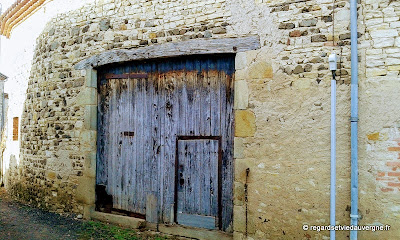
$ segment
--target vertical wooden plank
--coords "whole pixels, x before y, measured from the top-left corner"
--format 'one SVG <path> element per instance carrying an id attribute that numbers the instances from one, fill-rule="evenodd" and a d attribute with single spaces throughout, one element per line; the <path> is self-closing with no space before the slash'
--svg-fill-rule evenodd
<path id="1" fill-rule="evenodd" d="M 137 200 L 138 207 L 135 211 L 140 211 L 141 206 L 143 206 L 143 200 L 144 196 L 143 192 L 145 189 L 145 185 L 144 172 L 146 168 L 144 167 L 146 159 L 145 160 L 146 138 L 146 109 L 146 84 L 144 79 L 140 79 L 139 84 L 139 89 L 138 96 L 139 94 L 138 103 L 140 107 L 139 109 L 138 116 L 141 116 L 137 119 L 140 119 L 139 140 L 141 142 L 139 151 L 138 152 L 137 165 L 138 171 L 137 180 L 138 184 L 136 202 Z"/>
<path id="2" fill-rule="evenodd" d="M 192 192 L 193 174 L 192 175 L 193 147 L 192 142 L 188 141 L 184 141 L 187 147 L 185 150 L 184 163 L 185 164 L 184 169 L 184 177 L 185 181 L 184 190 L 184 198 L 182 199 L 184 207 L 184 213 L 188 213 L 190 214 L 192 213 L 193 203 L 194 200 L 192 196 Z"/>
<path id="3" fill-rule="evenodd" d="M 187 141 L 188 149 L 187 158 L 187 162 L 186 175 L 188 180 L 187 183 L 186 188 L 187 186 L 186 192 L 187 196 L 186 201 L 186 212 L 191 214 L 195 213 L 195 208 L 196 204 L 195 197 L 196 190 L 195 188 L 196 180 L 196 176 L 197 176 L 195 167 L 196 159 L 196 148 L 195 150 L 196 145 L 194 141 Z"/>
<path id="4" fill-rule="evenodd" d="M 124 131 L 127 131 L 126 126 L 127 128 L 127 113 L 126 115 L 127 107 L 127 85 L 128 79 L 120 79 L 119 108 L 119 117 L 118 121 L 119 129 L 117 133 L 119 140 L 119 151 L 120 159 L 117 164 L 118 168 L 117 170 L 118 190 L 119 200 L 118 209 L 124 209 L 124 180 L 125 176 L 124 171 L 124 167 L 126 163 L 126 157 L 127 157 L 125 149 L 126 144 L 125 143 L 125 138 L 126 138 L 123 134 Z M 121 67 L 119 72 L 123 73 L 125 68 Z"/>
<path id="5" fill-rule="evenodd" d="M 107 191 L 113 198 L 113 203 L 115 202 L 115 198 L 114 185 L 115 175 L 114 171 L 115 169 L 114 165 L 116 157 L 115 149 L 117 144 L 115 135 L 116 129 L 115 117 L 116 115 L 116 87 L 115 82 L 114 80 L 110 80 L 111 95 L 110 108 L 110 133 L 109 158 L 110 156 L 109 161 L 108 167 L 109 177 L 108 182 Z"/>
<path id="6" fill-rule="evenodd" d="M 113 157 L 114 155 L 113 164 L 113 198 L 114 196 L 113 207 L 115 208 L 119 208 L 119 199 L 120 195 L 118 194 L 119 190 L 119 186 L 118 185 L 119 181 L 118 170 L 119 172 L 118 165 L 120 161 L 120 138 L 118 133 L 120 130 L 120 125 L 119 121 L 120 115 L 120 81 L 116 79 L 115 84 L 116 82 L 116 86 L 115 99 L 116 97 L 115 106 L 115 113 L 112 117 L 114 121 L 114 128 L 113 135 L 115 139 L 114 152 Z"/>
<path id="7" fill-rule="evenodd" d="M 127 138 L 124 134 L 125 131 L 129 131 L 127 128 L 127 110 L 128 112 L 127 105 L 127 85 L 128 79 L 123 79 L 119 82 L 121 82 L 121 89 L 120 110 L 119 108 L 120 116 L 119 123 L 120 127 L 120 131 L 117 133 L 120 137 L 120 153 L 121 157 L 118 166 L 118 171 L 119 177 L 118 175 L 119 185 L 119 192 L 120 198 L 119 209 L 126 209 L 125 206 L 125 182 L 126 174 L 125 170 L 127 158 L 126 150 L 127 146 Z"/>
<path id="8" fill-rule="evenodd" d="M 106 129 L 107 129 L 106 135 L 107 133 L 105 145 L 106 143 L 105 149 L 106 152 L 105 157 L 105 164 L 104 168 L 107 173 L 107 177 L 106 186 L 107 193 L 111 195 L 110 184 L 110 178 L 112 177 L 112 173 L 110 170 L 110 165 L 112 162 L 112 155 L 111 150 L 113 142 L 112 141 L 111 135 L 113 126 L 111 116 L 112 116 L 113 106 L 112 107 L 113 101 L 113 96 L 112 83 L 111 81 L 107 81 L 107 85 L 108 105 L 107 115 L 105 119 L 107 125 Z"/>
<path id="9" fill-rule="evenodd" d="M 181 212 L 185 212 L 185 213 L 189 211 L 189 204 L 191 203 L 189 198 L 190 194 L 189 192 L 188 194 L 190 183 L 190 174 L 186 173 L 190 171 L 190 146 L 187 141 L 183 142 L 182 141 L 183 147 L 183 154 L 180 156 L 178 156 L 179 167 L 181 170 L 182 176 L 180 173 L 180 178 L 184 180 L 182 185 L 182 180 L 180 180 L 181 182 L 180 182 L 182 189 L 182 194 L 181 201 L 178 197 L 178 203 L 179 201 L 182 206 L 182 208 Z"/>
<path id="10" fill-rule="evenodd" d="M 219 191 L 218 193 L 219 188 L 218 179 L 218 169 L 219 163 L 218 165 L 219 153 L 219 142 L 217 141 L 211 141 L 210 144 L 210 170 L 211 174 L 209 175 L 211 199 L 211 211 L 213 216 L 218 216 L 219 205 L 218 201 Z"/>
<path id="11" fill-rule="evenodd" d="M 212 216 L 211 207 L 211 203 L 212 195 L 210 190 L 211 186 L 210 182 L 208 178 L 209 174 L 211 171 L 211 160 L 210 151 L 211 147 L 210 145 L 211 141 L 210 140 L 206 140 L 204 141 L 203 152 L 203 156 L 202 175 L 201 179 L 202 185 L 202 210 L 206 213 L 204 214 Z"/>
<path id="12" fill-rule="evenodd" d="M 117 138 L 117 157 L 115 164 L 116 167 L 115 172 L 115 188 L 116 190 L 115 195 L 117 199 L 114 208 L 118 209 L 122 209 L 121 202 L 121 183 L 122 173 L 121 171 L 122 167 L 121 167 L 123 160 L 123 155 L 122 147 L 123 141 L 122 137 L 120 133 L 123 131 L 121 118 L 123 117 L 122 113 L 123 97 L 122 95 L 123 91 L 122 92 L 123 82 L 120 80 L 118 80 L 117 105 L 117 113 L 118 113 L 116 117 L 117 128 L 115 133 L 114 133 Z"/>
<path id="13" fill-rule="evenodd" d="M 171 219 L 171 208 L 174 204 L 175 198 L 175 176 L 176 144 L 176 140 L 179 133 L 178 126 L 186 120 L 180 118 L 181 107 L 179 100 L 182 96 L 183 89 L 182 88 L 182 84 L 176 72 L 165 72 L 162 74 L 164 83 L 165 95 L 165 110 L 166 114 L 165 121 L 165 126 L 162 128 L 166 130 L 163 138 L 165 142 L 165 152 L 164 154 L 165 164 L 164 191 L 164 221 L 168 223 Z M 164 69 L 167 68 L 167 63 L 162 63 L 160 68 Z"/>
<path id="14" fill-rule="evenodd" d="M 233 113 L 234 93 L 234 85 L 233 76 L 228 74 L 234 67 L 233 58 L 224 58 L 219 61 L 220 67 L 226 70 L 220 72 L 220 79 L 225 79 L 225 95 L 223 98 L 225 102 L 223 103 L 221 123 L 222 123 L 221 129 L 223 130 L 222 136 L 224 140 L 222 143 L 222 177 L 223 185 L 225 186 L 222 190 L 222 219 L 225 219 L 222 223 L 222 228 L 224 229 L 228 228 L 232 220 L 233 196 L 233 141 L 234 135 L 233 131 L 234 117 Z"/>
<path id="15" fill-rule="evenodd" d="M 100 93 L 101 99 L 100 106 L 98 106 L 98 116 L 99 126 L 104 126 L 99 129 L 98 142 L 98 148 L 101 150 L 98 150 L 96 170 L 97 170 L 97 180 L 98 178 L 97 184 L 103 185 L 107 185 L 107 167 L 106 169 L 107 163 L 107 155 L 108 151 L 106 149 L 108 146 L 108 138 L 109 124 L 108 120 L 109 102 L 109 98 L 106 98 L 105 95 L 109 89 L 107 84 L 100 88 L 101 94 Z"/>
<path id="16" fill-rule="evenodd" d="M 116 156 L 114 164 L 114 194 L 115 200 L 113 203 L 113 207 L 117 209 L 121 209 L 121 180 L 122 176 L 121 169 L 121 165 L 123 161 L 122 156 L 122 135 L 121 137 L 122 125 L 121 121 L 122 115 L 122 104 L 123 99 L 121 95 L 122 95 L 122 90 L 123 82 L 120 80 L 116 80 L 117 84 L 116 93 L 116 100 L 117 98 L 116 107 L 116 115 L 114 116 L 115 120 L 116 128 L 115 132 L 113 133 L 116 138 Z M 121 69 L 118 67 L 118 73 L 121 73 Z"/>
<path id="17" fill-rule="evenodd" d="M 112 86 L 111 84 L 112 96 L 111 102 L 112 101 L 110 109 L 111 110 L 110 121 L 110 128 L 111 126 L 110 137 L 111 141 L 110 148 L 110 158 L 109 169 L 110 175 L 108 187 L 109 187 L 109 192 L 113 197 L 113 203 L 115 203 L 116 202 L 115 195 L 115 163 L 117 157 L 116 153 L 117 141 L 115 134 L 116 130 L 116 117 L 117 112 L 116 107 L 117 109 L 116 90 L 116 82 L 113 80 L 111 80 Z"/>
<path id="18" fill-rule="evenodd" d="M 109 145 L 106 144 L 106 138 L 107 136 L 105 132 L 107 131 L 109 125 L 106 121 L 106 119 L 108 108 L 108 99 L 106 99 L 107 87 L 106 83 L 98 88 L 99 92 L 98 96 L 99 98 L 99 102 L 97 114 L 98 114 L 97 119 L 97 125 L 102 127 L 98 127 L 97 144 L 96 167 L 96 185 L 106 185 L 107 176 L 106 178 L 107 173 L 105 169 L 106 161 L 106 155 L 107 151 L 105 151 L 105 147 Z"/>
<path id="19" fill-rule="evenodd" d="M 130 181 L 131 179 L 130 196 L 130 211 L 136 212 L 139 207 L 136 199 L 138 196 L 138 190 L 139 186 L 138 177 L 139 168 L 138 167 L 140 147 L 140 115 L 138 115 L 139 109 L 141 106 L 139 102 L 139 93 L 138 88 L 140 79 L 133 79 L 132 84 L 133 88 L 132 93 L 132 107 L 133 105 L 132 112 L 133 117 L 132 119 L 133 127 L 135 134 L 133 141 L 132 154 L 132 163 L 131 161 L 132 167 L 131 176 Z"/>
<path id="20" fill-rule="evenodd" d="M 157 63 L 157 67 L 158 79 L 160 89 L 159 90 L 160 92 L 158 97 L 159 101 L 160 109 L 160 152 L 159 163 L 160 185 L 160 190 L 158 200 L 159 222 L 167 222 L 167 216 L 165 204 L 165 186 L 166 188 L 165 182 L 168 160 L 166 157 L 167 153 L 167 140 L 165 136 L 168 130 L 166 129 L 168 120 L 167 119 L 167 108 L 166 106 L 167 96 L 165 79 L 165 75 L 162 71 L 161 67 L 161 63 Z"/>
<path id="21" fill-rule="evenodd" d="M 221 195 L 219 200 L 222 207 L 218 209 L 220 217 L 226 217 L 226 205 L 229 199 L 229 193 L 231 192 L 230 188 L 231 184 L 227 180 L 227 166 L 229 163 L 229 161 L 226 149 L 227 145 L 227 127 L 230 123 L 227 120 L 227 93 L 230 83 L 229 83 L 225 73 L 222 71 L 218 71 L 218 78 L 221 84 L 219 91 L 220 91 L 221 107 L 220 121 L 221 125 L 220 127 L 221 131 L 221 136 L 223 140 L 221 143 L 221 152 L 220 152 L 222 160 L 222 164 L 219 168 L 220 180 L 221 181 L 220 186 L 218 186 Z M 224 59 L 221 59 L 216 63 L 220 70 L 224 64 Z M 223 185 L 226 187 L 222 188 L 222 186 Z"/>
<path id="22" fill-rule="evenodd" d="M 189 171 L 186 173 L 188 177 L 190 180 L 188 183 L 188 197 L 187 201 L 191 204 L 188 204 L 188 212 L 191 213 L 196 213 L 196 209 L 197 203 L 196 198 L 196 194 L 198 190 L 196 189 L 197 179 L 196 162 L 197 162 L 196 155 L 196 149 L 197 145 L 195 141 L 188 141 L 188 145 L 190 146 L 188 152 L 188 156 L 190 156 L 190 158 L 188 158 Z"/>
<path id="23" fill-rule="evenodd" d="M 177 203 L 176 201 L 177 209 L 177 213 L 179 213 L 185 211 L 184 206 L 185 200 L 186 202 L 185 195 L 185 185 L 186 181 L 185 176 L 185 172 L 184 172 L 186 168 L 185 159 L 185 155 L 187 155 L 185 152 L 185 142 L 181 141 L 177 141 L 177 149 L 178 147 L 177 154 L 178 154 L 177 159 L 178 168 L 177 175 L 178 173 L 177 180 Z"/>
<path id="24" fill-rule="evenodd" d="M 187 86 L 186 82 L 183 76 L 182 77 L 183 73 L 177 73 L 176 76 L 177 81 L 179 90 L 179 130 L 178 135 L 183 136 L 188 135 L 187 131 L 191 131 L 188 127 L 189 125 L 190 119 L 186 119 L 187 113 L 187 109 L 189 104 L 188 101 L 188 90 L 189 86 Z"/>
<path id="25" fill-rule="evenodd" d="M 133 140 L 132 155 L 132 162 L 131 181 L 131 191 L 130 195 L 131 201 L 130 207 L 131 205 L 132 212 L 135 212 L 138 207 L 136 199 L 137 195 L 138 183 L 137 177 L 138 173 L 137 165 L 138 159 L 138 154 L 140 147 L 139 142 L 140 144 L 139 133 L 138 118 L 140 118 L 137 114 L 137 109 L 141 107 L 140 106 L 137 101 L 137 87 L 139 79 L 133 79 L 132 85 L 133 87 L 132 96 L 133 100 L 132 103 L 133 107 L 132 111 L 133 119 L 132 118 L 134 133 L 135 131 L 135 136 Z"/>
<path id="26" fill-rule="evenodd" d="M 160 153 L 160 119 L 159 92 L 159 88 L 156 64 L 152 62 L 151 67 L 151 73 L 148 80 L 150 84 L 148 93 L 149 97 L 150 107 L 149 115 L 151 123 L 150 132 L 150 145 L 151 149 L 149 152 L 149 164 L 150 162 L 149 171 L 146 173 L 149 177 L 149 191 L 147 194 L 147 199 L 149 199 L 149 194 L 155 197 L 153 198 L 158 198 L 159 194 L 159 175 L 158 168 Z M 153 219 L 158 219 L 158 213 L 157 206 L 150 205 L 149 207 L 154 209 L 147 213 L 155 214 L 155 216 L 149 216 L 152 221 L 156 221 Z M 152 202 L 148 202 L 148 204 L 157 204 Z M 146 202 L 146 209 L 148 208 Z"/>
<path id="27" fill-rule="evenodd" d="M 158 106 L 158 115 L 159 119 L 158 132 L 158 140 L 159 144 L 158 148 L 157 165 L 158 182 L 157 189 L 158 187 L 157 194 L 157 222 L 161 221 L 163 214 L 163 202 L 164 192 L 163 188 L 164 184 L 163 180 L 164 176 L 163 162 L 164 150 L 164 139 L 163 139 L 165 120 L 165 103 L 164 88 L 162 84 L 161 77 L 158 68 L 158 63 L 155 66 L 155 74 L 154 78 L 157 83 L 158 88 L 157 89 L 155 97 L 157 98 Z"/>
<path id="28" fill-rule="evenodd" d="M 202 171 L 203 171 L 201 166 L 204 159 L 203 151 L 202 151 L 204 147 L 203 144 L 204 140 L 200 140 L 202 141 L 194 141 L 195 151 L 194 149 L 195 154 L 195 158 L 194 169 L 195 173 L 194 186 L 193 193 L 194 191 L 194 200 L 195 204 L 194 208 L 195 212 L 199 215 L 207 215 L 206 210 L 202 211 L 201 206 L 202 199 L 203 197 L 208 198 L 207 196 L 202 196 L 202 189 L 203 185 L 201 185 L 201 179 Z M 199 130 L 198 126 L 195 127 Z"/>
<path id="29" fill-rule="evenodd" d="M 132 211 L 131 185 L 133 168 L 133 161 L 134 156 L 133 147 L 133 142 L 135 138 L 135 130 L 133 122 L 133 110 L 134 106 L 133 97 L 133 85 L 134 79 L 128 79 L 127 84 L 127 92 L 126 90 L 127 97 L 126 108 L 127 106 L 126 117 L 126 131 L 133 132 L 133 136 L 124 137 L 125 141 L 124 152 L 125 150 L 126 156 L 124 170 L 124 204 L 123 209 L 128 211 Z M 129 72 L 132 70 L 128 67 Z"/>
<path id="30" fill-rule="evenodd" d="M 201 83 L 202 79 L 200 79 L 198 74 L 200 69 L 200 64 L 199 60 L 195 59 L 189 59 L 191 67 L 192 83 L 193 93 L 193 97 L 191 109 L 189 113 L 193 117 L 192 122 L 192 131 L 194 136 L 200 136 L 200 127 L 201 123 L 200 114 L 200 91 L 199 86 Z M 200 180 L 201 170 L 200 166 L 202 159 L 201 149 L 202 145 L 202 140 L 200 141 L 192 141 L 193 149 L 193 161 L 191 164 L 193 169 L 192 171 L 193 175 L 192 182 L 193 210 L 191 210 L 198 215 L 205 214 L 200 211 L 201 196 L 201 184 Z"/>
<path id="31" fill-rule="evenodd" d="M 177 131 L 177 136 L 182 136 L 187 135 L 186 131 L 187 127 L 187 123 L 188 119 L 186 119 L 187 113 L 186 115 L 187 109 L 187 101 L 188 97 L 187 90 L 187 85 L 184 76 L 186 75 L 181 71 L 174 71 L 173 73 L 175 77 L 178 92 L 177 93 L 177 99 L 179 102 L 179 113 L 175 123 Z M 180 207 L 178 199 L 180 198 L 184 199 L 186 198 L 185 191 L 185 186 L 180 186 L 183 187 L 183 188 L 182 192 L 179 192 L 176 200 L 178 203 L 178 208 Z M 180 169 L 183 168 L 180 163 L 176 166 Z M 175 156 L 178 158 L 178 163 L 179 161 L 179 156 Z M 178 176 L 179 180 L 182 176 Z M 178 144 L 179 146 L 179 142 L 178 140 Z M 182 208 L 184 207 L 183 205 Z"/>
<path id="32" fill-rule="evenodd" d="M 111 195 L 109 187 L 110 183 L 110 177 L 112 176 L 112 172 L 110 172 L 110 170 L 109 166 L 112 162 L 111 147 L 112 143 L 111 134 L 113 125 L 112 124 L 112 120 L 110 116 L 112 116 L 112 107 L 113 109 L 112 103 L 113 97 L 112 86 L 110 81 L 107 81 L 105 91 L 107 91 L 107 104 L 108 104 L 105 118 L 105 122 L 107 131 L 105 134 L 107 134 L 105 143 L 104 150 L 106 153 L 104 157 L 104 167 L 106 174 L 107 180 L 105 181 L 106 185 L 106 189 L 109 195 L 110 193 Z"/>
<path id="33" fill-rule="evenodd" d="M 131 121 L 132 115 L 132 79 L 127 79 L 123 82 L 125 83 L 125 88 L 123 92 L 123 96 L 124 98 L 123 103 L 123 107 L 122 116 L 123 114 L 122 123 L 122 132 L 121 134 L 123 143 L 122 146 L 123 161 L 122 166 L 122 177 L 121 182 L 122 198 L 121 209 L 126 210 L 130 209 L 129 202 L 129 194 L 131 173 L 132 143 L 134 136 L 134 132 Z M 128 136 L 124 134 L 126 132 L 133 133 L 133 136 Z"/>
<path id="34" fill-rule="evenodd" d="M 142 173 L 143 177 L 143 189 L 141 201 L 145 201 L 143 203 L 144 207 L 146 202 L 145 202 L 147 194 L 151 189 L 151 183 L 152 181 L 150 177 L 152 161 L 152 148 L 153 144 L 151 140 L 152 126 L 152 121 L 151 117 L 152 109 L 152 95 L 151 91 L 153 83 L 151 80 L 147 79 L 143 81 L 144 85 L 144 107 L 145 107 L 143 116 L 144 120 L 144 126 L 143 124 L 144 132 L 144 153 L 143 166 L 144 168 Z"/>
<path id="35" fill-rule="evenodd" d="M 220 124 L 221 118 L 220 120 L 221 99 L 220 86 L 220 81 L 218 78 L 218 72 L 214 70 L 215 66 L 213 62 L 210 60 L 206 60 L 208 61 L 204 64 L 207 64 L 208 69 L 212 69 L 208 71 L 208 75 L 210 79 L 210 88 L 211 110 L 211 135 L 214 136 L 220 136 L 221 131 L 220 130 Z"/>
<path id="36" fill-rule="evenodd" d="M 211 91 L 210 87 L 211 83 L 209 78 L 208 73 L 204 67 L 204 63 L 202 60 L 201 75 L 202 79 L 201 83 L 199 87 L 201 88 L 200 99 L 200 113 L 201 117 L 200 126 L 200 135 L 205 136 L 211 136 L 211 106 L 210 95 Z"/>

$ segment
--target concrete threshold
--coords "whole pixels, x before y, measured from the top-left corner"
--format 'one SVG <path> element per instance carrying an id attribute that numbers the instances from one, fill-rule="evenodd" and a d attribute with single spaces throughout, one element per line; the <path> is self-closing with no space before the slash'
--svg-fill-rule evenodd
<path id="1" fill-rule="evenodd" d="M 91 214 L 91 218 L 99 221 L 106 222 L 122 226 L 123 227 L 135 229 L 143 229 L 143 228 L 156 231 L 167 234 L 174 235 L 202 240 L 232 240 L 234 235 L 221 231 L 204 229 L 200 228 L 190 227 L 178 225 L 172 224 L 174 225 L 161 224 L 149 223 L 142 219 L 131 217 L 111 214 L 94 211 Z"/>
<path id="2" fill-rule="evenodd" d="M 106 222 L 122 226 L 128 228 L 138 229 L 141 228 L 145 228 L 146 224 L 146 221 L 142 219 L 135 218 L 126 216 L 117 215 L 105 213 L 95 211 L 91 213 L 91 218 L 99 221 Z"/>

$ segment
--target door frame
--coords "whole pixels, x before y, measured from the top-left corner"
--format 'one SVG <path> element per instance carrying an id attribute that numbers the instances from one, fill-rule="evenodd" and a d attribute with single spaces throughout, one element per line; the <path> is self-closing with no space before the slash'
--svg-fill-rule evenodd
<path id="1" fill-rule="evenodd" d="M 218 140 L 218 166 L 217 170 L 218 172 L 217 176 L 218 186 L 217 193 L 218 191 L 218 196 L 217 200 L 218 204 L 218 213 L 217 217 L 218 221 L 218 229 L 222 231 L 222 151 L 222 136 L 177 136 L 176 141 L 175 167 L 175 171 L 174 202 L 174 222 L 177 223 L 178 205 L 178 199 L 179 177 L 179 161 L 178 144 L 180 140 Z"/>
<path id="2" fill-rule="evenodd" d="M 261 49 L 260 37 L 257 35 L 251 35 L 246 37 L 211 39 L 197 39 L 184 41 L 173 43 L 167 43 L 134 49 L 129 50 L 125 49 L 113 50 L 105 51 L 91 56 L 79 62 L 74 66 L 75 70 L 81 70 L 82 76 L 85 80 L 77 99 L 77 105 L 81 107 L 84 113 L 82 117 L 83 125 L 79 138 L 80 144 L 80 150 L 85 157 L 83 175 L 77 179 L 77 186 L 75 199 L 83 208 L 82 212 L 85 219 L 89 219 L 94 218 L 99 219 L 100 213 L 95 211 L 96 162 L 97 158 L 97 115 L 98 99 L 97 88 L 98 84 L 97 69 L 109 64 L 126 62 L 136 60 L 146 60 L 159 58 L 196 55 L 229 53 L 236 54 Z M 106 221 L 119 224 L 124 221 L 117 215 L 113 215 L 113 217 L 106 216 L 102 216 Z M 166 227 L 162 224 L 158 224 L 161 232 L 172 233 L 171 231 L 177 231 L 176 227 L 172 229 L 171 226 Z M 224 235 L 220 231 L 217 239 L 231 239 L 230 235 Z M 189 235 L 198 236 L 199 229 L 197 229 Z M 233 162 L 234 176 L 236 171 L 235 156 Z M 131 220 L 138 222 L 137 227 L 142 226 L 140 220 Z M 209 234 L 210 230 L 205 230 L 204 233 Z M 236 217 L 233 217 L 232 224 L 234 223 Z M 186 232 L 191 228 L 184 228 Z M 234 114 L 238 109 L 234 108 Z M 232 126 L 236 128 L 236 122 Z M 237 148 L 234 143 L 233 148 Z M 235 198 L 235 192 L 232 197 Z M 235 67 L 235 71 L 239 70 Z M 134 227 L 137 225 L 129 225 Z"/>

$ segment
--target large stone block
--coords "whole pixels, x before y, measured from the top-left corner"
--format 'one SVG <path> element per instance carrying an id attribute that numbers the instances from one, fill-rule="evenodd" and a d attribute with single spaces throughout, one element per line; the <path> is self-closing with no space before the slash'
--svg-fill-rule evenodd
<path id="1" fill-rule="evenodd" d="M 81 150 L 84 151 L 96 151 L 97 137 L 97 131 L 89 130 L 85 130 L 87 131 L 82 131 L 80 134 L 80 138 Z"/>
<path id="2" fill-rule="evenodd" d="M 368 70 L 367 68 L 366 75 L 367 77 L 384 76 L 387 74 L 387 70 L 385 69 L 373 68 L 369 68 Z"/>
<path id="3" fill-rule="evenodd" d="M 393 66 L 388 66 L 388 71 L 400 71 L 400 65 L 395 65 Z"/>
<path id="4" fill-rule="evenodd" d="M 97 88 L 97 70 L 95 70 L 91 68 L 90 68 L 86 70 L 85 81 L 86 79 L 86 87 L 93 88 Z"/>
<path id="5" fill-rule="evenodd" d="M 377 38 L 373 40 L 373 45 L 375 48 L 379 48 L 390 47 L 394 46 L 395 40 L 394 38 Z"/>
<path id="6" fill-rule="evenodd" d="M 233 239 L 236 240 L 248 240 L 243 233 L 235 231 L 233 234 Z"/>
<path id="7" fill-rule="evenodd" d="M 235 162 L 235 181 L 238 182 L 245 183 L 246 181 L 246 170 L 249 169 L 251 170 L 254 169 L 255 165 L 254 161 L 251 159 L 236 159 Z"/>
<path id="8" fill-rule="evenodd" d="M 240 80 L 242 81 L 236 81 L 235 84 L 235 92 L 234 105 L 234 109 L 247 109 L 248 105 L 249 97 L 249 91 L 247 83 L 245 80 Z"/>
<path id="9" fill-rule="evenodd" d="M 243 216 L 246 216 L 246 213 L 245 206 L 234 206 L 233 215 L 234 220 L 233 221 L 233 228 L 235 232 L 240 232 L 244 233 L 246 230 L 246 218 Z"/>
<path id="10" fill-rule="evenodd" d="M 238 137 L 249 137 L 254 136 L 256 129 L 255 119 L 255 115 L 252 111 L 248 110 L 236 110 L 235 113 L 235 136 Z"/>
<path id="11" fill-rule="evenodd" d="M 303 90 L 305 89 L 309 89 L 311 85 L 311 80 L 310 82 L 309 78 L 301 78 L 293 82 L 293 86 L 298 89 L 300 90 L 303 89 Z"/>
<path id="12" fill-rule="evenodd" d="M 97 130 L 97 106 L 93 105 L 87 105 L 85 106 L 84 115 L 84 129 L 87 130 Z"/>
<path id="13" fill-rule="evenodd" d="M 97 89 L 92 87 L 84 87 L 78 95 L 76 99 L 76 105 L 97 105 Z"/>
<path id="14" fill-rule="evenodd" d="M 244 204 L 245 198 L 245 192 L 244 183 L 239 182 L 235 182 L 234 185 L 234 205 L 241 206 Z"/>
<path id="15" fill-rule="evenodd" d="M 95 205 L 93 204 L 89 204 L 91 205 L 84 204 L 83 207 L 83 218 L 86 220 L 90 220 L 91 218 L 92 213 L 95 211 Z"/>
<path id="16" fill-rule="evenodd" d="M 86 205 L 91 205 L 95 204 L 95 185 L 96 183 L 95 178 L 82 176 L 84 177 L 78 177 L 78 185 L 76 191 L 76 201 L 79 203 L 88 204 Z"/>
<path id="17" fill-rule="evenodd" d="M 257 62 L 253 64 L 252 64 L 249 69 L 249 77 L 252 79 L 259 79 L 272 78 L 273 76 L 273 69 L 271 64 L 266 62 Z"/>
<path id="18" fill-rule="evenodd" d="M 399 65 L 400 63 L 400 59 L 396 58 L 386 58 L 385 61 L 386 65 Z"/>
<path id="19" fill-rule="evenodd" d="M 113 41 L 114 39 L 114 32 L 110 31 L 106 31 L 108 32 L 105 32 L 104 37 L 104 41 Z"/>
<path id="20" fill-rule="evenodd" d="M 384 38 L 397 37 L 398 35 L 398 31 L 395 29 L 387 29 L 385 30 L 374 30 L 370 32 L 372 38 Z"/>
<path id="21" fill-rule="evenodd" d="M 400 47 L 400 37 L 396 37 L 395 40 L 394 44 L 395 44 L 396 47 Z"/>
<path id="22" fill-rule="evenodd" d="M 246 71 L 244 70 L 237 70 L 235 73 L 235 81 L 244 80 L 246 80 Z"/>
<path id="23" fill-rule="evenodd" d="M 245 52 L 240 52 L 236 54 L 235 63 L 235 69 L 237 70 L 241 70 L 246 68 L 247 66 L 247 56 Z"/>
<path id="24" fill-rule="evenodd" d="M 83 156 L 85 157 L 84 162 L 84 170 L 83 175 L 89 177 L 96 177 L 96 151 L 90 151 L 92 152 L 88 152 Z"/>
<path id="25" fill-rule="evenodd" d="M 240 159 L 244 157 L 244 149 L 243 138 L 239 138 L 237 136 L 234 140 L 234 158 L 236 159 Z"/>

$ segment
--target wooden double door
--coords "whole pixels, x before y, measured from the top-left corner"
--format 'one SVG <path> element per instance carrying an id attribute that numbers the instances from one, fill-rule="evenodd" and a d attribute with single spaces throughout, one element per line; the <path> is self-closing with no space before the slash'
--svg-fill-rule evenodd
<path id="1" fill-rule="evenodd" d="M 98 93 L 99 91 L 96 193 L 97 209 L 120 212 L 133 216 L 146 218 L 147 221 L 159 223 L 175 223 L 202 228 L 228 230 L 232 224 L 233 168 L 233 87 L 234 55 L 212 55 L 133 62 L 105 67 L 99 70 Z"/>

